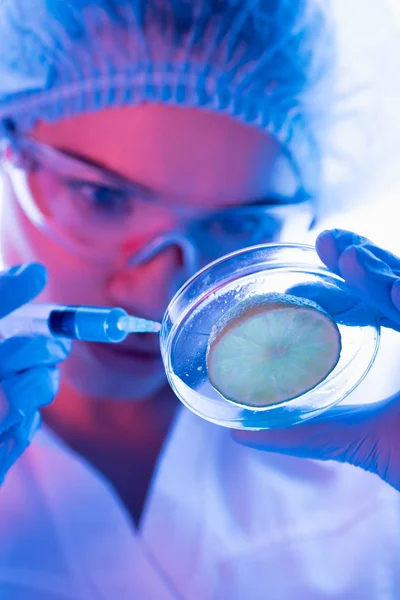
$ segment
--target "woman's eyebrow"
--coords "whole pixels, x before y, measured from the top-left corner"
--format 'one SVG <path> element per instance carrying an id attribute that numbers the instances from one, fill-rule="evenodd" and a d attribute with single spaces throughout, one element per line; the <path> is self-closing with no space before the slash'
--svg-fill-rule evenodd
<path id="1" fill-rule="evenodd" d="M 112 170 L 103 163 L 99 161 L 80 153 L 80 152 L 61 147 L 56 147 L 57 151 L 72 159 L 79 161 L 84 166 L 92 168 L 102 175 L 108 178 L 114 182 L 119 183 L 124 187 L 128 187 L 146 193 L 146 196 L 155 196 L 156 191 L 147 186 L 134 180 L 129 179 L 123 175 Z"/>
<path id="2" fill-rule="evenodd" d="M 246 201 L 236 206 L 242 207 L 263 206 L 278 206 L 299 204 L 309 199 L 304 195 L 298 194 L 291 196 L 282 195 L 278 194 L 271 193 L 264 196 Z M 234 206 L 230 206 L 229 208 L 234 208 Z"/>

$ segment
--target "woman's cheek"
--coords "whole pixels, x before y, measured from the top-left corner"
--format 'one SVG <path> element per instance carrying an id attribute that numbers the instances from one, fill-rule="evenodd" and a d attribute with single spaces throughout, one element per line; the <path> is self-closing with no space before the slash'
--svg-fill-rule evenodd
<path id="1" fill-rule="evenodd" d="M 105 304 L 106 300 L 105 295 L 108 277 L 104 270 L 84 261 L 72 252 L 65 249 L 36 227 L 26 216 L 6 186 L 4 192 L 4 197 L 0 222 L 0 248 L 3 262 L 7 265 L 20 264 L 26 262 L 38 262 L 46 266 L 48 270 L 48 284 L 37 300 L 44 302 L 56 302 L 68 304 Z"/>

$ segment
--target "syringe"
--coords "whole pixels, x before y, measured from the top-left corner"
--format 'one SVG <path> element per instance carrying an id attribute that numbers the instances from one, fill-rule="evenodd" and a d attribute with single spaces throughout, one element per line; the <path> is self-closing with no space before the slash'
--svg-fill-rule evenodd
<path id="1" fill-rule="evenodd" d="M 76 339 L 92 342 L 118 343 L 123 341 L 129 333 L 159 332 L 162 326 L 157 322 L 129 315 L 123 308 L 60 305 L 56 304 L 31 303 L 25 305 L 0 319 L 0 338 L 8 338 L 12 336 L 39 335 L 50 337 Z"/>

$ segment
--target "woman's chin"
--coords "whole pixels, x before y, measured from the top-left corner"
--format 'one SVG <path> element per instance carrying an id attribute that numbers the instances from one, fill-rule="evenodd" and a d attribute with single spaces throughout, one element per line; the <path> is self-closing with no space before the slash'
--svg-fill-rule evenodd
<path id="1" fill-rule="evenodd" d="M 79 342 L 75 342 L 73 350 L 70 356 L 61 366 L 61 373 L 68 386 L 87 396 L 108 399 L 115 399 L 131 401 L 139 401 L 153 396 L 165 386 L 166 380 L 162 360 L 159 354 L 150 355 L 134 352 L 123 352 L 116 346 L 101 344 L 91 344 Z"/>

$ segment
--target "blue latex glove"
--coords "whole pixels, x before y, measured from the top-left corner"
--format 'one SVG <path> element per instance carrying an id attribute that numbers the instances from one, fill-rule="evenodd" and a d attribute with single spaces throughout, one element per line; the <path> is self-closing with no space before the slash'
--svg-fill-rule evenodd
<path id="1" fill-rule="evenodd" d="M 258 432 L 236 431 L 231 434 L 239 442 L 259 449 L 301 457 L 323 460 L 331 459 L 356 465 L 376 474 L 400 491 L 400 393 L 376 405 L 361 407 L 355 412 L 329 411 L 307 423 L 283 429 Z M 400 258 L 376 246 L 366 239 L 351 232 L 337 229 L 323 232 L 316 241 L 316 249 L 322 261 L 334 272 L 340 275 L 350 286 L 358 297 L 363 299 L 380 314 L 382 325 L 400 331 Z M 287 291 L 309 297 L 343 320 L 352 323 L 352 304 L 335 305 L 335 297 L 330 295 L 328 290 L 325 297 L 321 289 L 299 286 Z"/>
<path id="2" fill-rule="evenodd" d="M 39 409 L 53 400 L 59 388 L 59 373 L 56 364 L 66 358 L 71 347 L 71 343 L 40 337 L 15 337 L 0 342 L 0 484 L 8 470 L 28 446 L 40 423 Z M 14 267 L 10 271 L 0 274 L 0 319 L 33 299 L 42 291 L 46 282 L 46 270 L 40 264 L 30 264 L 19 267 Z"/>

